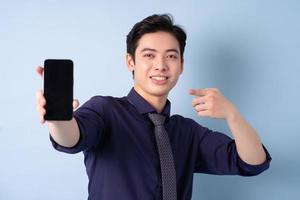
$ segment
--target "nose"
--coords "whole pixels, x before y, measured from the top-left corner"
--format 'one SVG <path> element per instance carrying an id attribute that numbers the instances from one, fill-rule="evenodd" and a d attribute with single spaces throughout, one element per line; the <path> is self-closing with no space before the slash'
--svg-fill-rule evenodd
<path id="1" fill-rule="evenodd" d="M 164 58 L 162 57 L 158 57 L 155 62 L 154 64 L 154 68 L 155 70 L 164 71 L 168 70 L 168 66 Z"/>

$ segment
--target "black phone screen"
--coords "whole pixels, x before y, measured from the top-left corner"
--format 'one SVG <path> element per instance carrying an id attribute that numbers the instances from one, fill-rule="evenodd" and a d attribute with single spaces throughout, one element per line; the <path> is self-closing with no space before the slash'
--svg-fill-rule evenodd
<path id="1" fill-rule="evenodd" d="M 46 100 L 46 104 L 45 109 L 46 109 L 45 120 L 71 120 L 73 116 L 73 109 L 72 105 L 73 99 L 73 64 L 72 60 L 56 59 L 48 59 L 44 61 L 44 95 Z"/>

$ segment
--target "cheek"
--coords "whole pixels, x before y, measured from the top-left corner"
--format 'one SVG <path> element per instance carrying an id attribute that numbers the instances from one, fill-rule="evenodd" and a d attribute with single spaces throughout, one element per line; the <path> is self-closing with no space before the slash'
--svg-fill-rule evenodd
<path id="1" fill-rule="evenodd" d="M 182 68 L 180 64 L 173 65 L 174 67 L 174 75 L 178 76 L 181 75 L 182 71 Z"/>
<path id="2" fill-rule="evenodd" d="M 136 65 L 135 70 L 138 71 L 140 72 L 138 73 L 144 74 L 148 73 L 151 69 L 152 63 L 150 62 L 138 62 L 140 63 L 136 63 Z"/>

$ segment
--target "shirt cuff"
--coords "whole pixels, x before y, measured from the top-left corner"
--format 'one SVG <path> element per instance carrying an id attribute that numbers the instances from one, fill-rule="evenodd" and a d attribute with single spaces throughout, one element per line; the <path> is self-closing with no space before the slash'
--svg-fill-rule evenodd
<path id="1" fill-rule="evenodd" d="M 249 164 L 244 161 L 238 156 L 238 164 L 240 168 L 242 177 L 243 176 L 253 176 L 257 175 L 261 173 L 267 169 L 269 168 L 270 163 L 272 159 L 269 153 L 265 147 L 263 145 L 263 148 L 266 154 L 266 160 L 261 164 L 257 165 L 253 165 Z"/>

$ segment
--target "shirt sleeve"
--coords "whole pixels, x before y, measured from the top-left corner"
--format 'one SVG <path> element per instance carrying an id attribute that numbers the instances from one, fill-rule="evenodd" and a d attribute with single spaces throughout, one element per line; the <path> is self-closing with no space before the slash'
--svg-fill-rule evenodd
<path id="1" fill-rule="evenodd" d="M 217 132 L 201 126 L 197 124 L 196 130 L 199 137 L 198 155 L 195 168 L 195 172 L 211 174 L 224 175 L 231 175 L 252 176 L 257 175 L 269 168 L 269 166 L 271 159 L 270 155 L 265 147 L 263 145 L 266 155 L 266 160 L 264 163 L 257 165 L 251 165 L 243 161 L 239 156 L 237 152 L 235 141 L 223 133 Z"/>
<path id="2" fill-rule="evenodd" d="M 93 97 L 84 104 L 74 112 L 74 117 L 78 125 L 80 132 L 80 138 L 77 144 L 73 147 L 65 147 L 58 144 L 54 140 L 50 134 L 50 140 L 54 148 L 59 151 L 71 154 L 89 150 L 95 147 L 100 143 L 105 131 L 105 123 L 104 119 L 105 113 L 104 115 L 105 102 L 104 98 L 98 97 Z"/>

